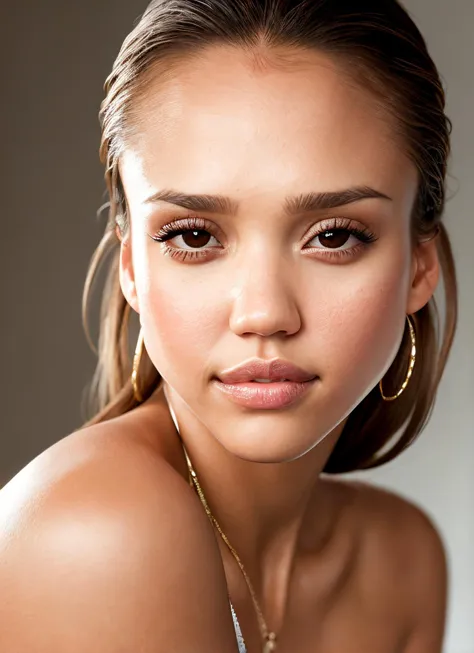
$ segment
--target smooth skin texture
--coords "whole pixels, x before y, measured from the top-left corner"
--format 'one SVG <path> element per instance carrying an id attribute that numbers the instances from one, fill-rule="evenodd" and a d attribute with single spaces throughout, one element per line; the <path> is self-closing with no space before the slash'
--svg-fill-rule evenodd
<path id="1" fill-rule="evenodd" d="M 139 314 L 148 353 L 164 379 L 164 388 L 131 413 L 66 437 L 32 462 L 0 492 L 1 568 L 0 635 L 9 650 L 33 652 L 118 651 L 237 651 L 226 587 L 239 617 L 249 653 L 261 651 L 259 631 L 248 590 L 234 559 L 212 528 L 196 495 L 188 485 L 184 457 L 166 402 L 173 406 L 183 439 L 215 515 L 246 566 L 270 628 L 279 633 L 279 652 L 324 653 L 440 653 L 446 606 L 446 563 L 442 543 L 430 520 L 416 507 L 390 493 L 358 483 L 319 476 L 351 411 L 381 379 L 397 354 L 407 317 L 429 302 L 438 282 L 439 265 L 434 241 L 411 247 L 410 216 L 417 189 L 417 171 L 396 139 L 391 117 L 330 58 L 314 52 L 284 52 L 277 60 L 262 55 L 257 68 L 247 53 L 216 47 L 176 70 L 166 82 L 152 83 L 120 167 L 131 218 L 131 231 L 121 244 L 120 281 L 128 302 Z M 212 380 L 220 371 L 254 356 L 286 358 L 320 377 L 302 402 L 284 410 L 254 411 L 240 408 L 216 391 Z M 287 215 L 284 198 L 309 193 L 327 193 L 367 186 L 389 198 L 369 198 L 335 207 Z M 231 206 L 196 212 L 164 201 L 146 201 L 162 190 L 229 197 Z M 154 240 L 162 228 L 190 216 L 206 223 L 162 243 Z M 370 233 L 372 242 L 363 244 L 354 233 L 335 240 L 327 233 L 341 226 Z"/>

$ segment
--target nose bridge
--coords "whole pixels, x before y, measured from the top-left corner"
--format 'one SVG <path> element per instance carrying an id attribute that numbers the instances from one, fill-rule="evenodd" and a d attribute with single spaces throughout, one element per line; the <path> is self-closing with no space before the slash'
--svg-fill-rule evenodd
<path id="1" fill-rule="evenodd" d="M 271 248 L 262 242 L 260 246 L 255 248 L 237 261 L 232 292 L 233 298 L 230 321 L 230 328 L 237 333 L 257 333 L 261 335 L 269 335 L 281 331 L 292 334 L 300 328 L 300 318 L 294 282 L 294 273 L 291 269 L 291 262 L 278 248 Z"/>

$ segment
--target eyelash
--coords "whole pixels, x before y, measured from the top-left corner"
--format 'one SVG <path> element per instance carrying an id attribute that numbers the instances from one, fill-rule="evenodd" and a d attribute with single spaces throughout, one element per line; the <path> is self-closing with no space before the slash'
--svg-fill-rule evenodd
<path id="1" fill-rule="evenodd" d="M 177 236 L 182 235 L 190 231 L 204 231 L 212 235 L 212 226 L 201 217 L 187 216 L 172 223 L 165 225 L 154 235 L 150 235 L 151 239 L 164 245 L 164 253 L 172 258 L 177 258 L 183 261 L 201 259 L 208 258 L 208 250 L 183 250 L 173 247 L 163 244 L 167 241 Z M 309 243 L 320 235 L 331 232 L 340 232 L 345 231 L 359 239 L 360 243 L 354 247 L 345 250 L 331 251 L 331 249 L 315 248 L 319 251 L 324 251 L 323 257 L 331 259 L 339 259 L 355 256 L 360 249 L 369 245 L 377 240 L 376 235 L 367 228 L 361 228 L 355 225 L 352 220 L 342 217 L 335 217 L 323 221 L 319 230 L 311 236 Z"/>

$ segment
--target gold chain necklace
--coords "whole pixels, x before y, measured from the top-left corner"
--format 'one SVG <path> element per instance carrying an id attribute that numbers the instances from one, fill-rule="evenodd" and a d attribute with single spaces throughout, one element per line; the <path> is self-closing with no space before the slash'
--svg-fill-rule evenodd
<path id="1" fill-rule="evenodd" d="M 190 484 L 195 487 L 202 503 L 208 516 L 232 554 L 236 561 L 243 575 L 249 590 L 257 616 L 260 630 L 263 641 L 263 646 L 262 653 L 270 653 L 277 650 L 277 638 L 276 634 L 268 629 L 253 588 L 247 573 L 237 553 L 229 541 L 210 509 L 201 487 L 196 473 L 189 458 L 187 451 L 181 438 L 180 437 L 190 476 Z"/>

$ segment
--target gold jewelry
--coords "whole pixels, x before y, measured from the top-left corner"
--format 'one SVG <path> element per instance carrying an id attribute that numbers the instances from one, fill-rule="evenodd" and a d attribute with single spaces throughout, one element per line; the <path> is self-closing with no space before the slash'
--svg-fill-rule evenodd
<path id="1" fill-rule="evenodd" d="M 141 403 L 143 399 L 142 395 L 138 386 L 138 370 L 143 350 L 143 344 L 144 340 L 143 329 L 140 329 L 140 331 L 134 355 L 132 371 L 131 380 L 133 388 L 134 396 L 137 402 Z"/>
<path id="2" fill-rule="evenodd" d="M 412 375 L 415 364 L 416 356 L 416 340 L 414 327 L 408 315 L 406 316 L 410 328 L 411 346 L 410 358 L 409 365 L 406 377 L 400 389 L 396 395 L 389 397 L 384 395 L 382 385 L 382 380 L 380 380 L 379 385 L 381 395 L 384 401 L 393 401 L 397 399 L 403 392 L 406 388 Z"/>
<path id="3" fill-rule="evenodd" d="M 240 559 L 237 553 L 229 541 L 210 509 L 201 487 L 196 473 L 190 460 L 183 441 L 180 437 L 183 448 L 190 476 L 190 485 L 194 484 L 200 499 L 210 520 L 214 525 L 235 559 L 243 575 L 249 590 L 257 616 L 260 630 L 263 641 L 262 653 L 269 653 L 276 651 L 277 643 L 277 637 L 275 633 L 270 631 L 267 626 L 250 580 Z"/>
<path id="4" fill-rule="evenodd" d="M 223 531 L 210 509 L 200 484 L 196 473 L 191 462 L 182 438 L 179 435 L 185 456 L 189 474 L 189 481 L 191 486 L 194 486 L 203 505 L 207 515 L 211 522 L 215 527 L 236 561 L 242 573 L 248 588 L 257 616 L 260 630 L 263 641 L 263 646 L 262 653 L 270 653 L 277 650 L 277 636 L 275 632 L 269 630 L 263 615 L 253 587 L 242 562 L 236 551 Z M 392 401 L 398 398 L 406 388 L 412 375 L 416 358 L 416 340 L 414 328 L 408 314 L 407 319 L 410 328 L 411 348 L 409 365 L 407 375 L 400 389 L 397 394 L 391 397 L 385 396 L 383 392 L 382 381 L 380 379 L 379 385 L 382 398 L 386 401 Z M 138 390 L 136 387 L 136 373 L 140 359 L 143 341 L 142 331 L 138 340 L 134 361 L 134 370 L 132 374 L 132 380 L 135 396 L 137 396 Z"/>

